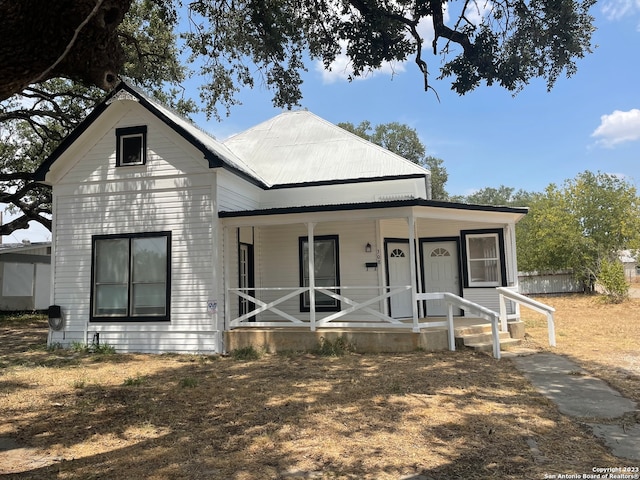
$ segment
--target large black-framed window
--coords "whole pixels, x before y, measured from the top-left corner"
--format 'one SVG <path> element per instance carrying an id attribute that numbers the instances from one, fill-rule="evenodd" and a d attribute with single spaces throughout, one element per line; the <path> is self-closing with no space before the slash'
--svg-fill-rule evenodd
<path id="1" fill-rule="evenodd" d="M 168 321 L 170 317 L 170 298 L 171 232 L 150 232 L 148 233 L 113 235 L 93 235 L 92 243 L 91 321 Z"/>
<path id="2" fill-rule="evenodd" d="M 117 140 L 116 149 L 116 167 L 127 166 L 146 165 L 147 126 L 136 126 L 132 127 L 120 128 L 116 129 L 116 136 Z"/>
<path id="3" fill-rule="evenodd" d="M 463 264 L 464 286 L 471 288 L 480 288 L 506 286 L 506 266 L 505 255 L 504 234 L 502 229 L 484 229 L 480 230 L 461 230 L 463 254 L 464 259 Z"/>
<path id="4" fill-rule="evenodd" d="M 339 251 L 339 241 L 337 235 L 314 236 L 314 263 L 315 285 L 322 287 L 338 287 L 340 284 Z M 300 286 L 309 286 L 309 242 L 308 237 L 299 237 L 299 244 Z M 340 302 L 336 299 L 324 294 L 316 292 L 315 299 L 316 311 L 339 311 L 341 307 Z M 300 310 L 304 312 L 310 311 L 310 301 L 309 292 L 305 292 L 300 297 Z M 332 292 L 340 293 L 337 289 Z"/>

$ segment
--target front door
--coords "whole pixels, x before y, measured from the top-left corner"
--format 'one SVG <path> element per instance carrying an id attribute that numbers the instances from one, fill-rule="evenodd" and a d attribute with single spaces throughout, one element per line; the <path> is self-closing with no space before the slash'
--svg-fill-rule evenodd
<path id="1" fill-rule="evenodd" d="M 439 292 L 448 292 L 456 295 L 460 295 L 458 248 L 456 241 L 426 241 L 422 243 L 422 256 L 424 263 L 424 289 L 426 293 Z M 447 314 L 447 304 L 440 300 L 430 300 L 426 302 L 426 308 L 427 316 L 443 316 Z M 455 309 L 453 314 L 458 315 L 461 313 Z"/>
<path id="2" fill-rule="evenodd" d="M 388 287 L 394 287 L 411 285 L 410 261 L 409 242 L 388 241 L 386 245 Z M 390 309 L 390 316 L 394 318 L 407 318 L 413 315 L 411 290 L 408 290 L 392 296 L 389 301 Z"/>

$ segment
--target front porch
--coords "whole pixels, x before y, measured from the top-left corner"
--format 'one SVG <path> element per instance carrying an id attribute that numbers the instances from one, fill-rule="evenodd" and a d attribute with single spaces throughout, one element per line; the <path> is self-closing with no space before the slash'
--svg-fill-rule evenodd
<path id="1" fill-rule="evenodd" d="M 224 337 L 226 352 L 249 347 L 273 353 L 292 351 L 315 351 L 322 341 L 334 342 L 339 338 L 345 341 L 358 353 L 405 353 L 419 350 L 426 351 L 440 351 L 450 349 L 449 329 L 441 325 L 448 321 L 445 317 L 420 318 L 420 324 L 425 326 L 418 332 L 413 332 L 409 323 L 405 329 L 379 327 L 370 329 L 354 328 L 325 328 L 313 331 L 306 327 L 242 327 L 227 331 Z M 465 337 L 482 336 L 491 339 L 492 325 L 483 318 L 457 317 L 453 319 L 454 348 L 465 345 Z M 499 333 L 502 349 L 508 342 L 504 340 L 520 339 L 525 335 L 520 322 L 509 323 L 508 331 Z"/>

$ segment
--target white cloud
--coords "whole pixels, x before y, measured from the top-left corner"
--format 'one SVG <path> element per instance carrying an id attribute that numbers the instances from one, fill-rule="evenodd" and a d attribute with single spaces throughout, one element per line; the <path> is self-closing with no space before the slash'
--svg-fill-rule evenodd
<path id="1" fill-rule="evenodd" d="M 346 42 L 340 41 L 341 52 L 331 64 L 329 69 L 325 68 L 321 60 L 315 61 L 315 70 L 321 73 L 323 84 L 331 84 L 340 81 L 345 81 L 351 78 L 354 80 L 362 80 L 370 78 L 380 74 L 392 75 L 404 72 L 406 68 L 405 63 L 397 62 L 383 62 L 380 68 L 356 77 L 353 76 L 353 70 L 350 59 L 346 56 Z"/>
<path id="2" fill-rule="evenodd" d="M 640 109 L 632 109 L 626 112 L 617 110 L 608 115 L 602 115 L 600 124 L 591 136 L 597 138 L 597 143 L 606 147 L 612 147 L 618 144 L 626 142 L 640 140 Z"/>
<path id="3" fill-rule="evenodd" d="M 607 20 L 619 20 L 623 18 L 640 12 L 640 0 L 608 0 L 602 5 L 601 10 Z"/>

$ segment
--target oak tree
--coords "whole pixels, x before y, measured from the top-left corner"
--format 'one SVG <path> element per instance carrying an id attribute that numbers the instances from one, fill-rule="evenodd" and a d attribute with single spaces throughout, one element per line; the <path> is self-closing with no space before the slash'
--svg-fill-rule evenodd
<path id="1" fill-rule="evenodd" d="M 370 121 L 363 121 L 357 126 L 349 122 L 337 123 L 340 127 L 401 156 L 402 157 L 426 168 L 431 171 L 431 192 L 433 200 L 447 200 L 448 195 L 445 189 L 445 185 L 448 179 L 448 174 L 443 164 L 443 160 L 435 157 L 426 155 L 426 148 L 419 138 L 417 131 L 406 124 L 392 122 L 372 127 Z"/>
<path id="2" fill-rule="evenodd" d="M 96 87 L 90 87 L 58 77 L 23 88 L 19 95 L 15 95 L 0 103 L 0 202 L 7 205 L 10 212 L 17 215 L 13 220 L 0 226 L 0 235 L 7 235 L 18 229 L 27 228 L 30 221 L 36 221 L 50 229 L 51 196 L 49 188 L 33 181 L 32 173 L 49 154 L 78 124 L 97 103 L 103 99 L 104 92 Z M 123 47 L 124 71 L 129 77 L 129 81 L 140 86 L 161 100 L 185 113 L 194 110 L 194 103 L 189 99 L 184 99 L 179 83 L 185 79 L 185 67 L 179 62 L 174 32 L 167 25 L 164 12 L 151 0 L 137 0 L 131 6 L 131 10 L 118 29 L 119 41 Z"/>

